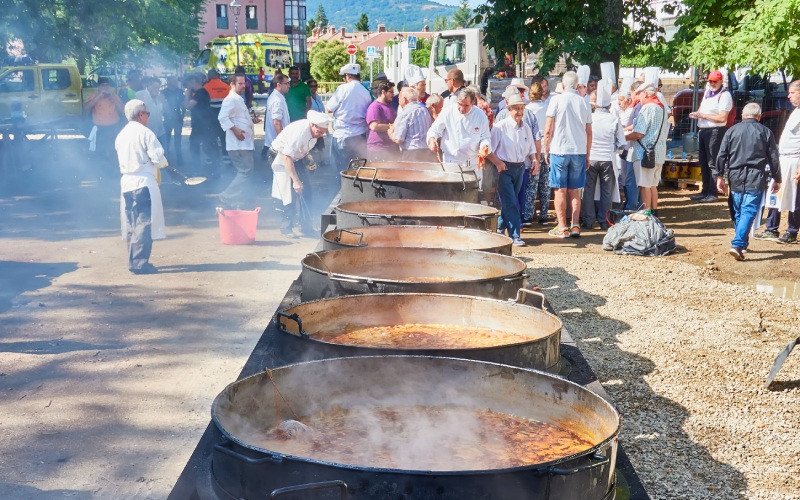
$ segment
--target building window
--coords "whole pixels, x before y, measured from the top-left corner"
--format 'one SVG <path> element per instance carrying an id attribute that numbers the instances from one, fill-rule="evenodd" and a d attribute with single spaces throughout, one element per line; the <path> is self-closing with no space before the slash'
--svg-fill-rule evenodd
<path id="1" fill-rule="evenodd" d="M 292 48 L 294 63 L 307 63 L 305 27 L 306 29 L 306 0 L 284 0 L 285 24 L 285 32 L 289 38 L 289 42 Z"/>
<path id="2" fill-rule="evenodd" d="M 217 29 L 227 29 L 229 25 L 228 22 L 228 6 L 225 4 L 216 4 L 216 13 Z"/>
<path id="3" fill-rule="evenodd" d="M 292 28 L 294 29 L 305 30 L 306 20 L 306 0 L 284 0 L 285 10 L 285 27 L 288 29 Z"/>
<path id="4" fill-rule="evenodd" d="M 258 29 L 257 10 L 257 6 L 246 6 L 245 12 L 246 24 L 246 28 L 255 30 Z"/>

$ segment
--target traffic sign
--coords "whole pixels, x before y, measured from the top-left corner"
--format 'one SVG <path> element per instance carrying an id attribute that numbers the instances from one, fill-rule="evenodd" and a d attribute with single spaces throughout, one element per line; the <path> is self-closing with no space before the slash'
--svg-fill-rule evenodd
<path id="1" fill-rule="evenodd" d="M 347 53 L 352 56 L 357 54 L 357 46 L 354 44 L 349 44 L 347 47 Z"/>
<path id="2" fill-rule="evenodd" d="M 376 58 L 376 47 L 374 46 L 367 46 L 366 51 L 366 56 L 368 59 L 372 59 Z"/>
<path id="3" fill-rule="evenodd" d="M 417 47 L 417 37 L 413 35 L 409 35 L 407 39 L 408 44 L 408 48 L 411 50 L 415 50 Z"/>

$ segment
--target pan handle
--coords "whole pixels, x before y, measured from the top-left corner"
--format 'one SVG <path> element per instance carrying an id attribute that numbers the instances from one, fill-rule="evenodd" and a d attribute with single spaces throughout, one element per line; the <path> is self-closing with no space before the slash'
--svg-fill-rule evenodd
<path id="1" fill-rule="evenodd" d="M 464 227 L 468 227 L 467 220 L 473 221 L 476 220 L 482 222 L 483 228 L 481 229 L 489 231 L 488 216 L 469 215 L 463 215 L 464 223 Z"/>
<path id="2" fill-rule="evenodd" d="M 466 184 L 464 176 L 464 171 L 460 169 L 459 169 L 462 182 L 462 191 L 466 191 Z"/>
<path id="3" fill-rule="evenodd" d="M 333 480 L 331 481 L 317 482 L 285 487 L 276 489 L 271 492 L 270 497 L 272 499 L 285 495 L 314 491 L 325 489 L 339 488 L 340 492 L 340 498 L 346 500 L 348 497 L 347 484 L 341 480 Z"/>
<path id="4" fill-rule="evenodd" d="M 564 476 L 571 475 L 606 465 L 610 463 L 610 457 L 601 455 L 600 453 L 596 453 L 589 458 L 591 458 L 598 461 L 567 469 L 562 468 L 552 467 L 547 469 L 551 474 Z"/>
<path id="5" fill-rule="evenodd" d="M 358 213 L 357 216 L 363 220 L 366 220 L 372 218 L 382 218 L 388 220 L 393 220 L 394 216 L 390 214 L 374 214 L 362 213 Z"/>
<path id="6" fill-rule="evenodd" d="M 547 307 L 548 303 L 546 296 L 542 293 L 538 291 L 531 290 L 524 288 L 520 288 L 517 292 L 516 299 L 513 301 L 519 304 L 525 304 L 527 301 L 527 295 L 538 297 L 541 301 L 539 307 L 541 310 L 550 314 L 550 313 Z"/>
<path id="7" fill-rule="evenodd" d="M 371 184 L 374 188 L 376 178 L 378 173 L 378 168 L 374 167 L 368 167 L 363 165 L 357 167 L 356 173 L 354 177 L 353 186 L 358 186 L 359 174 L 362 169 L 367 170 L 375 170 L 371 180 Z"/>
<path id="8" fill-rule="evenodd" d="M 219 443 L 214 445 L 214 449 L 233 458 L 246 463 L 254 465 L 258 465 L 270 462 L 275 463 L 280 463 L 283 461 L 283 457 L 279 455 L 267 455 L 264 457 L 255 459 L 241 454 Z"/>
<path id="9" fill-rule="evenodd" d="M 280 318 L 285 318 L 293 321 L 297 324 L 299 336 L 304 338 L 308 338 L 310 336 L 303 329 L 302 325 L 302 321 L 298 314 L 294 313 L 290 315 L 280 311 L 275 312 L 275 322 L 279 330 L 290 335 L 294 335 L 293 333 L 289 332 L 284 324 L 280 320 Z"/>
<path id="10" fill-rule="evenodd" d="M 522 273 L 521 275 L 515 276 L 510 276 L 503 278 L 503 281 L 508 282 L 515 281 L 521 277 L 526 280 L 529 276 L 529 274 L 527 273 Z M 518 292 L 518 297 L 519 295 L 519 290 Z"/>
<path id="11" fill-rule="evenodd" d="M 359 232 L 346 229 L 339 229 L 339 235 L 334 239 L 337 243 L 341 241 L 342 232 L 354 235 L 359 237 L 359 239 L 356 245 L 357 246 L 362 246 L 363 236 L 363 232 Z"/>
<path id="12" fill-rule="evenodd" d="M 351 278 L 340 275 L 333 273 L 329 273 L 328 278 L 333 281 L 337 281 L 351 283 L 360 284 L 362 283 L 371 284 L 372 280 L 367 279 Z"/>
<path id="13" fill-rule="evenodd" d="M 357 168 L 365 166 L 367 162 L 367 158 L 354 158 L 349 161 L 347 169 Z"/>

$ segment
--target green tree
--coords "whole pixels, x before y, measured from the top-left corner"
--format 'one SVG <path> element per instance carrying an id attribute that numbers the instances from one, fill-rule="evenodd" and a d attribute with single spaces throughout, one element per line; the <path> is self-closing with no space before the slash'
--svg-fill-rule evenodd
<path id="1" fill-rule="evenodd" d="M 313 78 L 321 82 L 337 82 L 341 81 L 341 77 L 339 73 L 340 68 L 349 62 L 350 57 L 347 53 L 345 44 L 338 41 L 325 40 L 315 44 L 312 48 L 309 54 L 310 71 Z M 365 63 L 365 55 L 364 51 L 359 49 L 356 55 L 356 62 L 361 65 L 362 69 L 367 67 Z"/>
<path id="2" fill-rule="evenodd" d="M 589 0 L 578 2 L 571 0 L 489 0 L 476 9 L 475 22 L 485 22 L 486 43 L 500 52 L 515 54 L 518 46 L 529 53 L 539 54 L 539 68 L 541 72 L 549 72 L 558 62 L 561 56 L 565 56 L 567 64 L 571 66 L 578 62 L 591 65 L 598 71 L 600 62 L 613 61 L 618 64 L 620 56 L 631 52 L 638 43 L 663 41 L 663 30 L 657 25 L 655 15 L 648 2 L 624 2 L 620 0 Z M 630 16 L 635 20 L 634 29 L 628 29 L 622 20 Z"/>
<path id="3" fill-rule="evenodd" d="M 312 19 L 308 20 L 306 24 L 306 35 L 307 37 L 311 37 L 314 29 L 315 29 L 316 25 L 316 20 L 312 18 Z"/>
<path id="4" fill-rule="evenodd" d="M 800 72 L 800 25 L 800 0 L 762 0 L 752 3 L 745 3 L 732 0 L 686 0 L 686 9 L 675 20 L 679 30 L 671 45 L 685 63 L 707 68 L 749 66 L 757 73 L 769 73 L 784 68 L 790 73 L 796 75 Z"/>
<path id="5" fill-rule="evenodd" d="M 473 18 L 473 14 L 470 8 L 467 0 L 462 0 L 458 8 L 453 14 L 453 21 L 451 26 L 456 29 L 473 27 L 477 24 Z"/>
<path id="6" fill-rule="evenodd" d="M 438 16 L 434 19 L 433 28 L 434 31 L 443 31 L 449 29 L 448 18 L 443 15 L 442 16 Z"/>
<path id="7" fill-rule="evenodd" d="M 358 21 L 356 22 L 355 27 L 355 31 L 369 31 L 369 24 L 368 17 L 366 13 L 361 13 L 361 15 Z"/>
<path id="8" fill-rule="evenodd" d="M 423 68 L 427 68 L 428 66 L 432 45 L 432 39 L 418 38 L 417 44 L 417 48 L 411 52 L 411 63 Z"/>
<path id="9" fill-rule="evenodd" d="M 0 43 L 16 38 L 22 39 L 28 54 L 34 59 L 43 62 L 54 62 L 73 57 L 81 68 L 91 61 L 143 62 L 157 53 L 162 61 L 177 62 L 186 58 L 189 52 L 196 51 L 201 13 L 206 3 L 202 0 L 174 0 L 155 2 L 148 0 L 103 3 L 68 0 L 0 0 Z"/>
<path id="10" fill-rule="evenodd" d="M 321 3 L 318 8 L 314 18 L 316 26 L 323 30 L 327 28 L 329 23 L 327 16 Z"/>

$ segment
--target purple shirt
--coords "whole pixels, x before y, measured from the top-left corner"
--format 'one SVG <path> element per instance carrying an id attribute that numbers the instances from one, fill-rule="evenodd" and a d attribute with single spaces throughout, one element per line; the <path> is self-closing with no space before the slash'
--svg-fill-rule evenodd
<path id="1" fill-rule="evenodd" d="M 372 121 L 381 124 L 391 124 L 396 120 L 397 113 L 391 106 L 376 100 L 369 105 L 366 114 L 366 122 L 368 126 Z M 387 132 L 376 132 L 369 129 L 367 143 L 368 149 L 377 150 L 388 150 L 397 149 L 397 145 L 389 138 Z"/>

